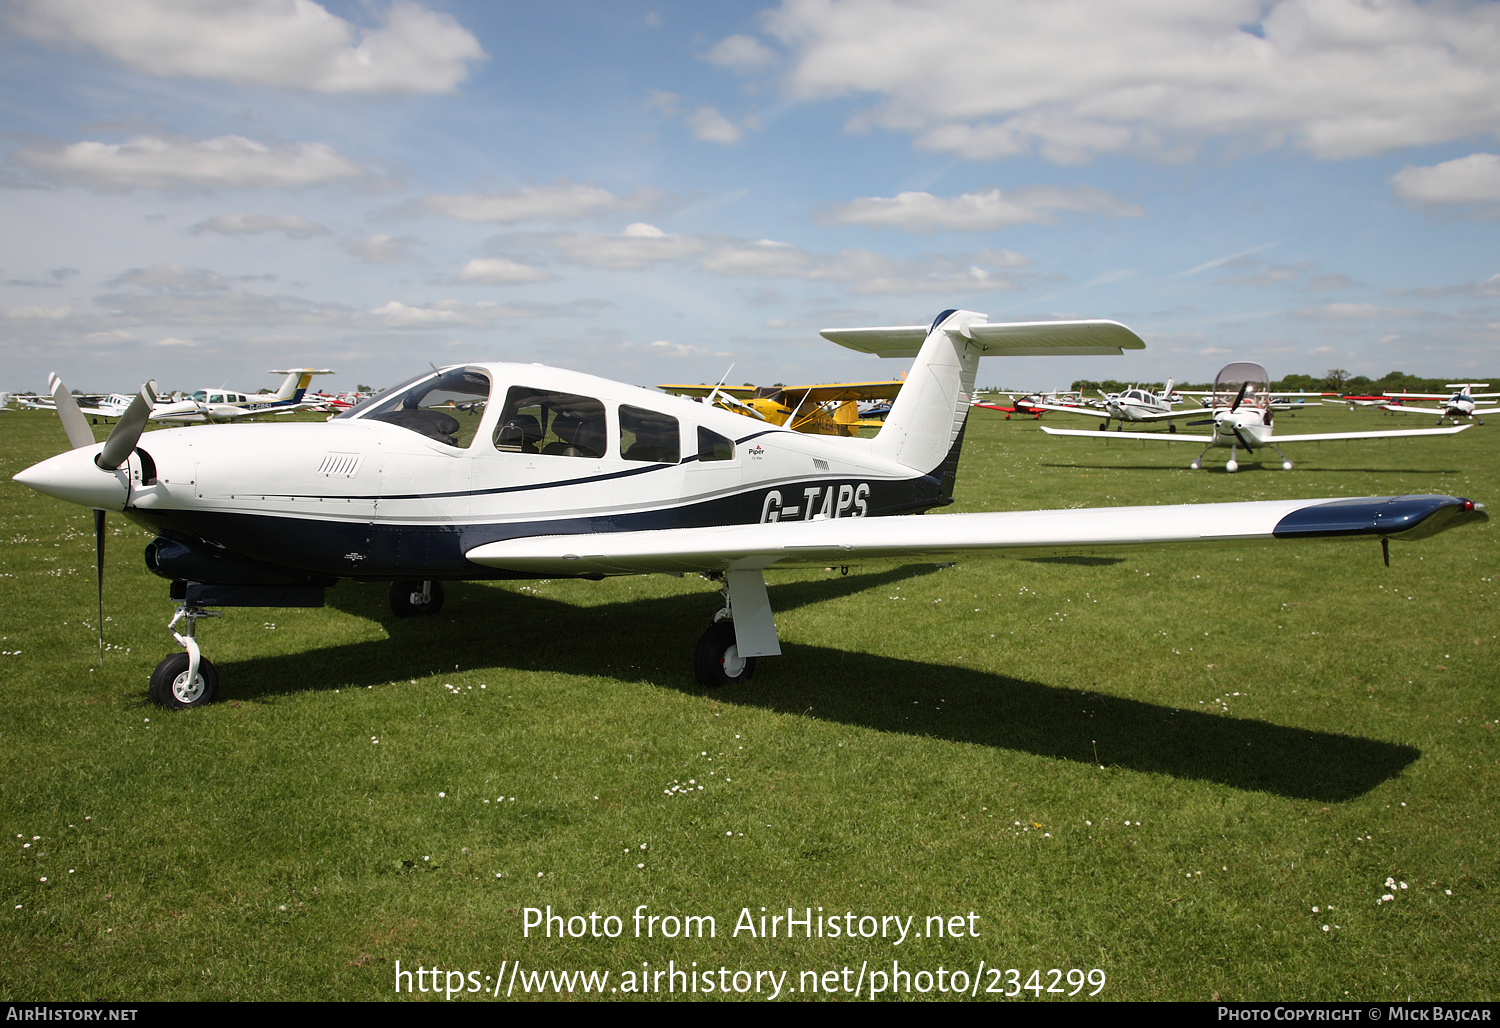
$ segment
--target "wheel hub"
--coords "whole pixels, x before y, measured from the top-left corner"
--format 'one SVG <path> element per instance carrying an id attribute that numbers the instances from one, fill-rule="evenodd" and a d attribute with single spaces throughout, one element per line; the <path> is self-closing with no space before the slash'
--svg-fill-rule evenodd
<path id="1" fill-rule="evenodd" d="M 204 690 L 204 680 L 201 673 L 189 679 L 189 672 L 185 670 L 173 680 L 172 691 L 174 696 L 179 702 L 190 704 L 197 700 L 202 694 Z"/>
<path id="2" fill-rule="evenodd" d="M 721 662 L 725 675 L 730 678 L 737 678 L 742 674 L 747 663 L 745 659 L 740 657 L 737 645 L 730 645 L 725 652 Z"/>

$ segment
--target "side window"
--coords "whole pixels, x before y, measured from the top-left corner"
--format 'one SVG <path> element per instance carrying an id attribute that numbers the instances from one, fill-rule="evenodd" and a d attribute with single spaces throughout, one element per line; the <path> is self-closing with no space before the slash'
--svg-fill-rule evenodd
<path id="1" fill-rule="evenodd" d="M 734 456 L 734 444 L 731 440 L 701 426 L 697 428 L 698 440 L 698 459 L 703 462 L 732 460 Z"/>
<path id="2" fill-rule="evenodd" d="M 493 439 L 496 449 L 506 452 L 597 458 L 605 454 L 607 437 L 605 411 L 602 403 L 594 398 L 515 385 L 509 391 Z"/>
<path id="3" fill-rule="evenodd" d="M 676 418 L 645 409 L 622 404 L 619 408 L 620 432 L 620 456 L 626 460 L 667 463 L 677 463 L 680 458 L 680 439 L 678 422 Z"/>

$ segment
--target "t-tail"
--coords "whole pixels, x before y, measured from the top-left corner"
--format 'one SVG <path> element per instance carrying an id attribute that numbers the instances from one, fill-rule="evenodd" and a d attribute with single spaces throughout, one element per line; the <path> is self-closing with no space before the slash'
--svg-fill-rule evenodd
<path id="1" fill-rule="evenodd" d="M 279 370 L 273 369 L 269 373 L 286 375 L 272 399 L 273 402 L 298 403 L 302 401 L 313 376 L 323 374 L 334 374 L 328 369 L 294 368 L 296 369 Z"/>
<path id="2" fill-rule="evenodd" d="M 1118 354 L 1127 349 L 1144 349 L 1144 342 L 1124 324 L 1106 320 L 1006 323 L 989 324 L 987 314 L 950 309 L 940 313 L 931 325 L 822 330 L 822 336 L 843 346 L 884 357 L 915 357 L 914 363 L 877 436 L 871 442 L 872 452 L 940 480 L 941 499 L 950 501 L 980 356 L 1052 356 Z"/>

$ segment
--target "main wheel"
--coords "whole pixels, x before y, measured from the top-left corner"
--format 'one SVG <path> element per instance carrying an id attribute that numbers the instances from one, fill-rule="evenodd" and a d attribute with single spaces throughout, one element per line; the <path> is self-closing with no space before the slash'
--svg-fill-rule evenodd
<path id="1" fill-rule="evenodd" d="M 1169 423 L 1169 433 L 1175 434 L 1177 431 L 1177 425 L 1174 423 Z"/>
<path id="2" fill-rule="evenodd" d="M 694 668 L 696 680 L 705 687 L 715 687 L 748 680 L 753 676 L 756 661 L 754 657 L 743 658 L 739 655 L 733 621 L 714 622 L 703 634 L 697 644 L 694 656 Z"/>
<path id="3" fill-rule="evenodd" d="M 197 676 L 190 682 L 188 673 L 190 658 L 186 652 L 171 654 L 158 664 L 150 677 L 149 698 L 160 706 L 171 709 L 182 709 L 207 705 L 215 699 L 218 686 L 217 670 L 209 660 L 200 657 Z"/>
<path id="4" fill-rule="evenodd" d="M 443 606 L 444 596 L 441 582 L 434 580 L 430 582 L 429 600 L 422 602 L 420 598 L 423 591 L 423 580 L 400 579 L 393 582 L 389 594 L 389 601 L 392 612 L 399 617 L 429 616 L 438 613 Z"/>

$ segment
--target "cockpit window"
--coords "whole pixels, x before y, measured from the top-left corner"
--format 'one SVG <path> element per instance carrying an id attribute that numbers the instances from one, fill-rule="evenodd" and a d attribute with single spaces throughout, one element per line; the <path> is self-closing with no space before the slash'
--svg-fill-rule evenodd
<path id="1" fill-rule="evenodd" d="M 1268 408 L 1270 401 L 1269 380 L 1264 368 L 1258 364 L 1247 362 L 1237 362 L 1226 366 L 1219 373 L 1215 381 L 1212 406 L 1219 408 L 1246 407 L 1257 409 Z"/>
<path id="2" fill-rule="evenodd" d="M 191 394 L 191 399 L 196 402 L 206 402 L 207 394 L 206 390 L 197 390 Z"/>
<path id="3" fill-rule="evenodd" d="M 385 392 L 372 401 L 344 413 L 341 417 L 349 417 L 358 411 L 361 418 L 394 424 L 453 447 L 465 448 L 473 441 L 487 404 L 491 386 L 487 373 L 473 368 L 455 368 L 439 373 L 422 376 L 412 384 Z"/>
<path id="4" fill-rule="evenodd" d="M 605 454 L 607 433 L 605 410 L 600 400 L 589 397 L 515 385 L 509 391 L 494 436 L 494 445 L 499 451 L 574 457 L 600 458 Z"/>
<path id="5" fill-rule="evenodd" d="M 663 463 L 677 463 L 680 458 L 680 438 L 678 422 L 676 418 L 645 409 L 622 404 L 619 409 L 620 429 L 620 451 L 622 459 Z"/>
<path id="6" fill-rule="evenodd" d="M 734 443 L 729 439 L 712 431 L 700 426 L 697 431 L 698 437 L 698 459 L 703 462 L 732 460 L 734 456 Z"/>

